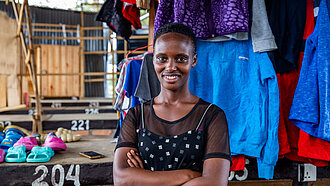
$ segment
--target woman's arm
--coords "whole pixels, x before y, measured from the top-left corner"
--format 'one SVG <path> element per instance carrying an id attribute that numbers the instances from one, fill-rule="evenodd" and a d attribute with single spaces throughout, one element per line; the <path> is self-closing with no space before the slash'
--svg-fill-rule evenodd
<path id="1" fill-rule="evenodd" d="M 185 169 L 181 170 L 165 171 L 151 171 L 140 168 L 133 168 L 128 165 L 127 160 L 127 153 L 133 148 L 129 147 L 123 147 L 116 149 L 114 159 L 113 171 L 114 177 L 114 184 L 116 185 L 135 185 L 133 186 L 142 185 L 181 185 L 194 178 L 201 176 L 199 172 L 194 171 Z M 136 152 L 138 150 L 132 149 Z"/>
<path id="2" fill-rule="evenodd" d="M 228 180 L 230 169 L 230 161 L 226 159 L 220 158 L 211 158 L 204 161 L 203 170 L 202 176 L 200 177 L 195 178 L 182 185 L 185 186 L 195 186 L 204 185 L 221 186 L 225 186 L 228 184 Z"/>

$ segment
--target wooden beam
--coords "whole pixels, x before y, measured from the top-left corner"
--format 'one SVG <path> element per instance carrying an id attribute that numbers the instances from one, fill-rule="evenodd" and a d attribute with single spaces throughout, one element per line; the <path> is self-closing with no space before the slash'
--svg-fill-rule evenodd
<path id="1" fill-rule="evenodd" d="M 26 105 L 24 104 L 21 105 L 8 107 L 2 108 L 0 108 L 0 112 L 12 111 L 13 110 L 18 110 L 26 108 Z"/>
<path id="2" fill-rule="evenodd" d="M 102 82 L 111 80 L 113 79 L 86 79 L 85 82 Z"/>
<path id="3" fill-rule="evenodd" d="M 153 46 L 151 46 L 153 43 L 154 27 L 154 23 L 156 11 L 155 6 L 155 1 L 152 0 L 150 5 L 149 16 L 149 28 L 148 41 L 148 45 L 151 45 L 148 47 L 148 51 L 150 52 L 153 52 Z"/>
<path id="4" fill-rule="evenodd" d="M 6 5 L 10 4 L 9 3 L 9 0 L 6 0 Z"/>
<path id="5" fill-rule="evenodd" d="M 42 134 L 43 129 L 42 128 L 42 114 L 39 91 L 38 88 L 38 83 L 36 74 L 36 60 L 34 52 L 34 46 L 32 36 L 32 26 L 30 16 L 30 12 L 28 3 L 26 3 L 25 9 L 27 25 L 28 27 L 29 49 L 31 53 L 31 62 L 29 66 L 31 66 L 32 71 L 32 75 L 34 83 L 35 94 L 36 104 L 36 113 L 33 114 L 33 132 L 36 132 L 38 129 L 38 133 L 41 134 Z"/>
<path id="6" fill-rule="evenodd" d="M 26 0 L 23 0 L 23 2 L 20 8 L 19 17 L 18 25 L 17 30 L 17 35 L 19 35 L 22 29 L 22 23 L 24 14 L 23 10 L 24 12 L 25 3 L 26 5 Z"/>
<path id="7" fill-rule="evenodd" d="M 85 52 L 84 45 L 84 41 L 83 39 L 80 42 L 80 73 L 85 73 L 85 59 L 84 50 Z M 80 95 L 80 99 L 83 99 L 85 96 L 85 81 L 85 76 L 81 75 L 80 78 Z M 84 20 L 83 3 L 81 6 L 80 17 L 81 15 L 81 27 L 84 27 Z M 80 37 L 82 38 L 84 37 L 84 30 L 80 28 Z"/>

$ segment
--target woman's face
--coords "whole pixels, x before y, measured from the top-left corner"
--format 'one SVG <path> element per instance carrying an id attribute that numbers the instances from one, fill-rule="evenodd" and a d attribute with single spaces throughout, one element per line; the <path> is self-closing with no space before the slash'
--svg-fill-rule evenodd
<path id="1" fill-rule="evenodd" d="M 163 88 L 174 91 L 186 86 L 188 89 L 188 83 L 191 67 L 195 66 L 197 61 L 197 56 L 194 52 L 193 44 L 190 38 L 184 35 L 176 33 L 168 33 L 159 37 L 156 41 L 154 48 L 154 67 L 157 74 L 159 80 Z"/>

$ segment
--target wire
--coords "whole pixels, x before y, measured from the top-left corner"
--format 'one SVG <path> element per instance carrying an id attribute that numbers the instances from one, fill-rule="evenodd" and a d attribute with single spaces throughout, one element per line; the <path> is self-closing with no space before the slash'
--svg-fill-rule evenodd
<path id="1" fill-rule="evenodd" d="M 153 45 L 154 44 L 149 44 L 149 45 L 138 48 L 137 48 L 130 52 L 126 55 L 126 59 L 128 59 L 128 56 L 138 50 L 140 50 L 148 47 Z"/>

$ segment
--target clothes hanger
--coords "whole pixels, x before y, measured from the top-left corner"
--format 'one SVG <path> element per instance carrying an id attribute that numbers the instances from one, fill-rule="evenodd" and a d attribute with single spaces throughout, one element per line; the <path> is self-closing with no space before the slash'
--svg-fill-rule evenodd
<path id="1" fill-rule="evenodd" d="M 126 55 L 126 59 L 130 60 L 133 59 L 131 60 L 135 59 L 133 57 L 131 58 L 129 58 L 129 55 L 137 51 L 148 47 L 153 45 L 154 44 L 150 44 L 142 47 L 137 48 L 130 52 Z"/>

